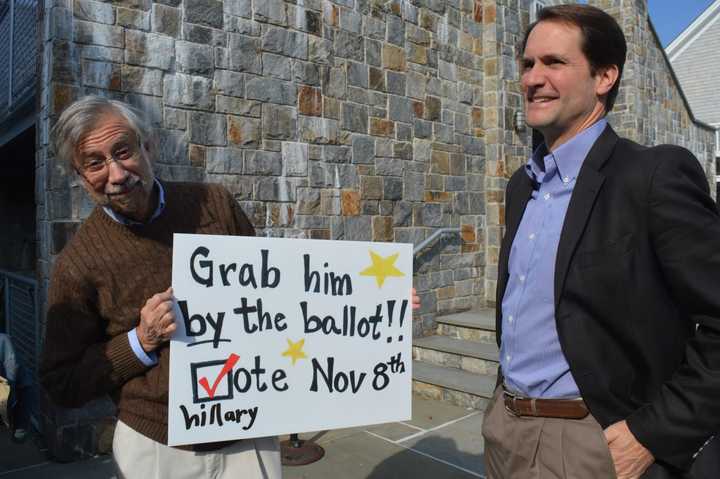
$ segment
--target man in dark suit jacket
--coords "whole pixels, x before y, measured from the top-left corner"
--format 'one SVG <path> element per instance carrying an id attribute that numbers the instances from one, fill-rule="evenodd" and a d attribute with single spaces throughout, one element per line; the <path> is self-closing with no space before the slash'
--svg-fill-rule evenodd
<path id="1" fill-rule="evenodd" d="M 521 63 L 528 124 L 542 133 L 544 140 L 526 166 L 515 172 L 506 189 L 506 232 L 500 252 L 497 294 L 497 319 L 502 385 L 487 408 L 483 430 L 487 471 L 490 478 L 631 478 L 712 477 L 703 472 L 684 477 L 699 452 L 720 428 L 720 218 L 700 164 L 687 149 L 666 145 L 648 148 L 618 137 L 604 118 L 613 105 L 626 54 L 624 35 L 614 19 L 600 10 L 586 5 L 564 5 L 542 9 L 538 22 L 530 26 L 524 40 Z M 718 459 L 711 446 L 700 455 Z"/>

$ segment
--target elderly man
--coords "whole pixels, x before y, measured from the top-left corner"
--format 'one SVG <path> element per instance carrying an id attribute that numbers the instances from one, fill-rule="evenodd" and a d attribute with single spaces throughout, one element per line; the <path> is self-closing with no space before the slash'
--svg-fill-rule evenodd
<path id="1" fill-rule="evenodd" d="M 700 163 L 685 149 L 667 145 L 648 148 L 618 137 L 604 118 L 613 105 L 626 56 L 626 41 L 617 23 L 603 11 L 586 5 L 563 5 L 543 9 L 523 40 L 521 66 L 527 123 L 543 134 L 544 140 L 526 165 L 513 174 L 506 190 L 506 234 L 500 250 L 497 295 L 497 328 L 501 351 L 501 385 L 487 410 L 483 427 L 487 470 L 490 478 L 682 478 L 698 452 L 720 427 L 720 257 L 718 253 L 720 219 Z M 695 478 L 718 477 L 697 472 Z"/>
<path id="2" fill-rule="evenodd" d="M 76 171 L 86 191 L 97 205 L 59 256 L 51 278 L 48 302 L 46 341 L 40 380 L 52 398 L 61 406 L 76 407 L 105 394 L 113 396 L 119 412 L 113 447 L 114 457 L 121 477 L 224 478 L 281 478 L 279 447 L 276 437 L 208 444 L 183 449 L 167 447 L 169 338 L 175 330 L 171 281 L 172 233 L 194 233 L 232 235 L 254 235 L 253 227 L 229 193 L 217 185 L 161 182 L 154 177 L 151 162 L 156 153 L 149 127 L 138 112 L 124 103 L 97 97 L 86 97 L 69 106 L 59 119 L 53 133 L 55 153 Z"/>

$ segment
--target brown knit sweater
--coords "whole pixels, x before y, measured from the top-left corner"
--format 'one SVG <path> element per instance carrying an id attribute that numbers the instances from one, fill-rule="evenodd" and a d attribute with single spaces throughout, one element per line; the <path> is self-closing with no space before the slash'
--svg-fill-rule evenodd
<path id="1" fill-rule="evenodd" d="M 145 367 L 131 349 L 126 333 L 139 323 L 140 311 L 148 298 L 167 289 L 171 282 L 172 246 L 173 233 L 190 233 L 232 235 L 254 235 L 254 229 L 230 194 L 223 188 L 216 185 L 180 183 L 163 183 L 166 196 L 166 207 L 162 214 L 149 224 L 138 226 L 124 226 L 114 221 L 97 206 L 59 256 L 53 272 L 49 291 L 46 338 L 40 374 L 42 384 L 56 403 L 66 407 L 78 407 L 90 400 L 109 393 L 117 403 L 119 419 L 143 435 L 162 443 L 167 444 L 167 413 L 169 370 L 169 344 L 157 349 L 158 363 L 152 367 Z"/>

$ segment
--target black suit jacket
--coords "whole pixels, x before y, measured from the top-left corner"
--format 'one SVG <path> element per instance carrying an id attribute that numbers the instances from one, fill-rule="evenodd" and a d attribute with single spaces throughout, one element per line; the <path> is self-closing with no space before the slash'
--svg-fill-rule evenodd
<path id="1" fill-rule="evenodd" d="M 591 412 L 603 427 L 624 419 L 637 439 L 651 451 L 657 460 L 685 470 L 700 447 L 720 429 L 720 218 L 715 204 L 709 195 L 707 180 L 696 158 L 684 148 L 667 145 L 647 148 L 620 137 L 608 125 L 583 162 L 570 202 L 559 241 L 554 282 L 546 286 L 554 289 L 557 328 L 561 346 L 582 395 Z M 510 178 L 506 195 L 506 232 L 500 251 L 497 296 L 497 330 L 500 343 L 502 299 L 507 285 L 509 251 L 532 189 L 531 181 L 522 167 Z"/>

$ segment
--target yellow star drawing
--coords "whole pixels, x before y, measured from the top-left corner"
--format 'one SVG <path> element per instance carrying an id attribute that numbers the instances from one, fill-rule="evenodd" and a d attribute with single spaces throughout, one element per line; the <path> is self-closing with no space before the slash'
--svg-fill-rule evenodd
<path id="1" fill-rule="evenodd" d="M 287 338 L 288 348 L 286 351 L 282 353 L 282 356 L 289 356 L 292 360 L 292 365 L 294 366 L 297 360 L 307 358 L 307 356 L 302 350 L 304 343 L 304 339 L 294 342 Z"/>
<path id="2" fill-rule="evenodd" d="M 383 286 L 384 282 L 387 277 L 402 277 L 406 275 L 396 268 L 394 264 L 398 257 L 399 252 L 385 258 L 384 258 L 370 250 L 369 252 L 371 257 L 372 265 L 363 270 L 359 274 L 363 276 L 375 276 L 377 284 L 380 289 Z"/>

